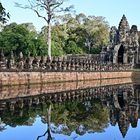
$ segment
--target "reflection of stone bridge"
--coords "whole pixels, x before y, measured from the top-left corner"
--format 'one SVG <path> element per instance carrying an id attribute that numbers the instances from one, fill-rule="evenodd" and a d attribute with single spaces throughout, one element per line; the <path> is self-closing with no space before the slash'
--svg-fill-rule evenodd
<path id="1" fill-rule="evenodd" d="M 8 86 L 4 86 L 0 87 L 0 100 L 4 100 L 17 98 L 21 98 L 33 96 L 37 96 L 45 94 L 51 94 L 56 93 L 56 94 L 61 92 L 72 91 L 77 90 L 90 88 L 95 87 L 105 86 L 110 85 L 114 85 L 128 83 L 132 83 L 132 82 L 131 78 L 125 78 L 121 79 L 110 79 L 86 81 L 70 82 L 51 83 L 44 84 L 26 85 Z"/>
<path id="2" fill-rule="evenodd" d="M 140 91 L 139 86 L 135 86 L 132 84 L 123 84 L 121 85 L 104 86 L 100 86 L 96 85 L 95 87 L 89 87 L 91 86 L 84 88 L 85 89 L 80 88 L 76 90 L 66 90 L 61 92 L 57 92 L 44 94 L 43 93 L 39 95 L 30 95 L 28 92 L 28 97 L 20 97 L 9 99 L 0 100 L 0 115 L 2 119 L 4 115 L 7 111 L 8 112 L 12 115 L 19 115 L 21 118 L 24 113 L 24 111 L 28 112 L 32 107 L 34 111 L 40 109 L 38 108 L 43 109 L 44 105 L 51 101 L 54 104 L 62 104 L 69 101 L 75 102 L 73 101 L 80 101 L 84 102 L 96 99 L 100 100 L 103 107 L 107 107 L 110 111 L 110 120 L 112 125 L 115 126 L 117 123 L 119 126 L 119 128 L 123 136 L 123 138 L 126 134 L 130 124 L 131 124 L 132 127 L 137 127 L 137 124 L 139 116 L 138 114 L 140 101 Z M 19 92 L 24 92 L 19 89 Z"/>
<path id="3" fill-rule="evenodd" d="M 93 98 L 100 99 L 103 103 L 108 102 L 113 103 L 114 101 L 114 105 L 117 109 L 121 109 L 121 105 L 119 105 L 119 100 L 117 101 L 115 101 L 117 95 L 119 98 L 119 94 L 127 94 L 127 92 L 130 92 L 130 95 L 134 97 L 133 92 L 133 85 L 131 84 L 123 84 L 121 85 L 104 86 L 100 86 L 90 87 L 90 86 L 88 87 L 75 90 L 66 90 L 58 92 L 59 91 L 55 92 L 54 91 L 51 93 L 43 93 L 38 95 L 32 93 L 27 93 L 27 96 L 23 97 L 9 98 L 4 98 L 0 100 L 0 109 L 2 113 L 7 107 L 11 112 L 16 111 L 25 107 L 25 108 L 31 106 L 42 104 L 44 104 L 51 101 L 52 102 L 57 103 L 64 102 L 68 100 L 72 101 L 75 100 L 88 100 L 95 99 Z M 22 94 L 23 91 L 22 90 L 18 89 L 20 90 L 18 92 Z M 110 100 L 111 99 L 113 99 L 113 101 L 110 102 Z M 127 98 L 130 100 L 133 98 Z M 11 95 L 10 91 L 8 92 L 10 93 L 9 96 Z M 28 92 L 26 91 L 24 91 L 24 92 Z"/>

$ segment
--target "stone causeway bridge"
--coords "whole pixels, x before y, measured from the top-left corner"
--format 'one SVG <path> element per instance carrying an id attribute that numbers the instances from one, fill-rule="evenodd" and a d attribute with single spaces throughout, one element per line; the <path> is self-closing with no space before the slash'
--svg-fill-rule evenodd
<path id="1" fill-rule="evenodd" d="M 132 72 L 133 68 L 133 64 L 119 64 L 121 63 L 116 64 L 109 62 L 102 62 L 99 55 L 83 56 L 73 57 L 75 56 L 59 57 L 53 57 L 51 61 L 47 58 L 43 57 L 24 57 L 22 53 L 20 53 L 18 57 L 14 57 L 12 52 L 10 57 L 6 58 L 2 52 L 0 55 L 0 85 L 11 85 L 28 84 L 41 83 L 60 82 L 88 80 L 103 79 L 110 78 L 114 78 L 131 77 Z"/>

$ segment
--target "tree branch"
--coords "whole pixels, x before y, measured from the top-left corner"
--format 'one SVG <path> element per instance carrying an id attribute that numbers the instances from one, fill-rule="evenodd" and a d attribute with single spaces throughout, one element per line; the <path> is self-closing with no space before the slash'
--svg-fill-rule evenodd
<path id="1" fill-rule="evenodd" d="M 34 9 L 31 9 L 38 15 L 36 16 L 43 18 L 47 23 L 48 21 L 49 20 L 45 17 L 41 15 L 40 15 L 38 11 Z"/>
<path id="2" fill-rule="evenodd" d="M 36 0 L 36 2 L 35 2 L 31 0 L 27 0 L 29 4 L 30 5 L 26 5 L 22 6 L 22 4 L 16 3 L 15 3 L 17 7 L 19 7 L 25 9 L 30 9 L 36 13 L 38 17 L 41 17 L 42 18 L 49 24 L 51 20 L 55 18 L 55 13 L 66 12 L 70 11 L 73 7 L 74 6 L 70 6 L 65 8 L 60 7 L 64 2 L 66 0 Z M 44 16 L 40 14 L 40 10 L 45 10 L 47 15 L 45 16 Z"/>

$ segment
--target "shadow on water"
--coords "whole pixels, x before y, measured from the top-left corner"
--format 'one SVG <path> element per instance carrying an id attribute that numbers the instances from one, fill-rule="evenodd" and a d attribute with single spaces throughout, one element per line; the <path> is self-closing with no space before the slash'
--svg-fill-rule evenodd
<path id="1" fill-rule="evenodd" d="M 73 90 L 54 93 L 50 93 L 33 96 L 16 98 L 3 100 L 0 100 L 0 131 L 8 131 L 4 126 L 9 126 L 13 128 L 17 126 L 32 126 L 38 116 L 41 118 L 41 122 L 47 126 L 47 129 L 38 136 L 36 136 L 36 140 L 40 140 L 44 138 L 48 140 L 56 139 L 55 134 L 61 134 L 69 136 L 74 132 L 79 136 L 83 136 L 86 134 L 94 134 L 95 132 L 99 135 L 105 131 L 109 126 L 109 125 L 118 127 L 123 137 L 125 138 L 127 134 L 130 124 L 132 128 L 136 128 L 138 124 L 139 115 L 140 97 L 140 86 L 133 84 L 123 84 L 121 85 L 103 86 L 83 89 Z"/>

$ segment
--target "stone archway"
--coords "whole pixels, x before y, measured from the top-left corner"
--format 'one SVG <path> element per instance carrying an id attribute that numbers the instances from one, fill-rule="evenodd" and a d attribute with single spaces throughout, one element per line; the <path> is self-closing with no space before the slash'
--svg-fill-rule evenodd
<path id="1" fill-rule="evenodd" d="M 124 93 L 120 93 L 119 95 L 118 93 L 118 102 L 120 107 L 123 108 L 125 105 L 123 94 Z"/>
<path id="2" fill-rule="evenodd" d="M 123 45 L 121 45 L 118 51 L 118 63 L 119 63 L 123 64 L 124 62 L 124 49 Z"/>
<path id="3" fill-rule="evenodd" d="M 127 52 L 125 50 L 124 46 L 121 44 L 117 45 L 115 45 L 113 52 L 113 63 L 117 64 L 115 63 L 121 63 L 122 64 L 127 63 Z"/>

